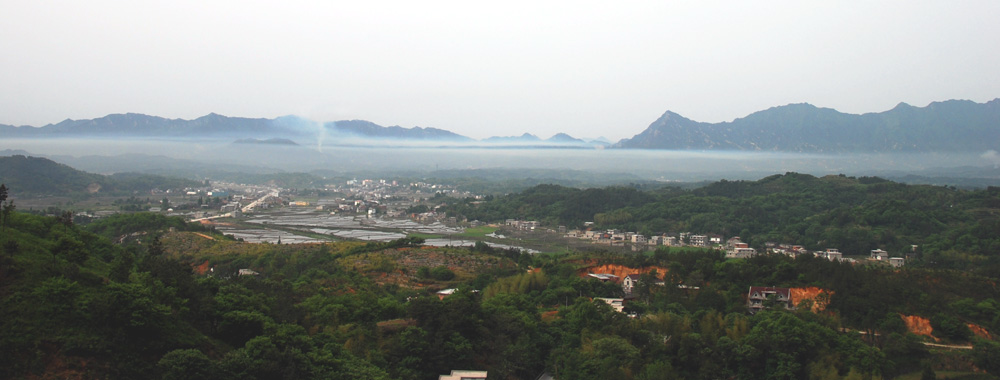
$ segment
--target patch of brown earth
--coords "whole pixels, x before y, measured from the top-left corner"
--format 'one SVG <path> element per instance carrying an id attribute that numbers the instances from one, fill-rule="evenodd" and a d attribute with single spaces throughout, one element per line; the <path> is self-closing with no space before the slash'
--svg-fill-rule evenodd
<path id="1" fill-rule="evenodd" d="M 204 225 L 227 226 L 225 227 L 235 227 L 235 224 L 231 223 L 215 221 L 211 220 L 201 220 L 200 223 Z"/>
<path id="2" fill-rule="evenodd" d="M 907 316 L 900 314 L 909 332 L 917 335 L 921 335 L 931 337 L 936 341 L 940 340 L 932 336 L 933 328 L 931 327 L 929 319 L 917 316 Z"/>
<path id="3" fill-rule="evenodd" d="M 621 282 L 627 275 L 636 274 L 644 274 L 649 273 L 655 269 L 657 272 L 657 278 L 662 279 L 668 271 L 668 269 L 664 267 L 653 266 L 638 268 L 632 268 L 621 265 L 613 264 L 602 264 L 588 267 L 578 270 L 578 275 L 581 277 L 585 277 L 590 273 L 596 273 L 611 274 L 617 276 L 616 282 Z"/>
<path id="4" fill-rule="evenodd" d="M 967 324 L 968 328 L 972 331 L 972 333 L 978 337 L 986 339 L 991 340 L 993 339 L 991 334 L 987 330 L 980 326 L 971 323 Z"/>
<path id="5" fill-rule="evenodd" d="M 553 310 L 551 311 L 546 311 L 541 313 L 541 320 L 545 322 L 550 322 L 555 320 L 559 318 L 558 314 L 559 314 L 558 310 Z"/>
<path id="6" fill-rule="evenodd" d="M 213 237 L 202 233 L 194 232 L 195 235 L 211 240 L 217 240 Z"/>
<path id="7" fill-rule="evenodd" d="M 830 296 L 834 293 L 831 291 L 815 287 L 807 287 L 805 288 L 790 288 L 790 296 L 793 305 L 799 305 L 802 301 L 809 300 L 813 302 L 811 309 L 812 312 L 819 312 L 824 311 L 830 300 Z"/>
<path id="8" fill-rule="evenodd" d="M 210 266 L 208 260 L 207 260 L 202 264 L 194 267 L 194 271 L 199 275 L 204 275 L 208 271 Z"/>

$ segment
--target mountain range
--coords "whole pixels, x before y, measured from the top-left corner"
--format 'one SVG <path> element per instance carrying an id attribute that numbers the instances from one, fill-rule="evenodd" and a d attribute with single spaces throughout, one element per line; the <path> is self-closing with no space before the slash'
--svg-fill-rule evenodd
<path id="1" fill-rule="evenodd" d="M 645 130 L 629 139 L 624 139 L 611 147 L 618 148 L 659 149 L 675 149 L 810 152 L 917 152 L 940 151 L 981 151 L 998 149 L 1000 145 L 1000 98 L 981 104 L 966 100 L 953 100 L 932 103 L 925 107 L 916 107 L 902 103 L 890 110 L 878 113 L 850 114 L 806 104 L 791 104 L 757 112 L 731 122 L 713 123 L 696 122 L 671 111 L 665 113 Z"/>
<path id="2" fill-rule="evenodd" d="M 100 118 L 84 120 L 65 120 L 61 122 L 40 127 L 0 125 L 0 138 L 161 138 L 173 139 L 224 138 L 235 139 L 235 144 L 280 142 L 296 144 L 295 140 L 306 140 L 311 143 L 321 139 L 328 143 L 347 145 L 365 145 L 374 142 L 427 142 L 457 144 L 474 144 L 478 143 L 527 145 L 585 145 L 590 143 L 561 133 L 546 141 L 527 133 L 517 137 L 492 137 L 480 141 L 442 129 L 417 127 L 407 128 L 396 126 L 385 127 L 365 120 L 349 120 L 321 123 L 296 116 L 284 116 L 273 119 L 229 117 L 213 113 L 193 120 L 172 119 L 133 113 L 108 115 Z"/>
<path id="3" fill-rule="evenodd" d="M 890 110 L 877 113 L 849 114 L 804 103 L 774 107 L 728 122 L 714 123 L 696 122 L 669 110 L 639 134 L 612 144 L 610 148 L 641 149 L 766 151 L 797 152 L 883 152 L 984 151 L 1000 149 L 1000 98 L 984 103 L 962 100 L 950 100 L 917 107 L 902 103 Z M 284 116 L 273 119 L 229 117 L 213 113 L 193 120 L 171 119 L 128 112 L 87 120 L 68 120 L 40 127 L 0 125 L 0 138 L 82 137 L 91 138 L 156 138 L 179 139 L 204 138 L 229 138 L 244 142 L 257 140 L 280 139 L 307 144 L 318 141 L 328 145 L 417 144 L 436 144 L 440 146 L 509 146 L 542 147 L 568 146 L 584 148 L 603 147 L 609 144 L 598 141 L 586 141 L 561 133 L 544 140 L 530 133 L 519 136 L 500 136 L 477 140 L 442 129 L 417 127 L 407 128 L 396 126 L 384 127 L 365 120 L 349 120 L 321 123 L 295 116 Z"/>

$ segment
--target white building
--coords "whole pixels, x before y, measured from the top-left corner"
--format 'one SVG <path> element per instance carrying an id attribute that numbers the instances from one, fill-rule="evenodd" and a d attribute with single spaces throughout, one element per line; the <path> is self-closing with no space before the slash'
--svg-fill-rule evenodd
<path id="1" fill-rule="evenodd" d="M 595 300 L 599 300 L 604 302 L 608 304 L 613 309 L 617 312 L 623 312 L 624 306 L 624 298 L 595 298 Z"/>
<path id="2" fill-rule="evenodd" d="M 756 251 L 754 248 L 744 247 L 734 247 L 727 251 L 726 258 L 748 258 L 756 256 Z"/>
<path id="3" fill-rule="evenodd" d="M 870 257 L 872 259 L 881 261 L 883 260 L 887 260 L 889 257 L 888 252 L 885 251 L 880 249 L 874 249 L 876 250 L 871 250 Z"/>
<path id="4" fill-rule="evenodd" d="M 901 257 L 893 257 L 888 259 L 890 266 L 897 268 L 903 267 L 905 263 L 905 259 Z"/>
<path id="5" fill-rule="evenodd" d="M 450 375 L 440 375 L 438 380 L 483 380 L 487 379 L 488 371 L 457 370 L 452 370 Z"/>

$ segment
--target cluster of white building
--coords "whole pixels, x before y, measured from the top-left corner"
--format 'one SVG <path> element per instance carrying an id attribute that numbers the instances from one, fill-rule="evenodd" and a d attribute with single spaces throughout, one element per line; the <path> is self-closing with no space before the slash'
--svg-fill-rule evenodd
<path id="1" fill-rule="evenodd" d="M 540 227 L 540 223 L 537 221 L 524 221 L 513 219 L 507 219 L 504 224 L 505 227 L 516 230 L 525 231 L 533 231 Z"/>
<path id="2" fill-rule="evenodd" d="M 587 240 L 591 240 L 599 244 L 622 245 L 628 243 L 634 245 L 657 246 L 677 246 L 679 242 L 678 238 L 674 236 L 661 235 L 647 236 L 633 232 L 624 232 L 616 229 L 600 231 L 593 230 L 581 231 L 570 231 L 566 235 L 570 237 L 574 237 Z"/>
<path id="3" fill-rule="evenodd" d="M 689 246 L 713 248 L 725 251 L 727 258 L 740 258 L 744 259 L 756 256 L 759 252 L 744 242 L 737 236 L 730 238 L 723 243 L 722 237 L 713 235 L 695 235 L 688 233 L 679 233 L 676 237 L 665 234 L 648 237 L 632 232 L 624 232 L 617 230 L 593 230 L 579 231 L 569 231 L 565 236 L 589 240 L 599 244 L 620 245 L 631 244 L 634 250 L 646 248 L 651 249 L 657 246 Z M 768 242 L 766 253 L 773 254 L 782 254 L 794 257 L 804 254 L 808 254 L 834 261 L 856 262 L 856 260 L 843 257 L 843 253 L 836 248 L 831 248 L 821 251 L 809 251 L 800 245 L 780 244 Z M 896 268 L 901 267 L 905 264 L 905 257 L 890 257 L 886 251 L 879 249 L 871 250 L 870 260 L 886 262 L 891 266 Z M 506 225 L 511 225 L 513 220 L 508 220 Z"/>

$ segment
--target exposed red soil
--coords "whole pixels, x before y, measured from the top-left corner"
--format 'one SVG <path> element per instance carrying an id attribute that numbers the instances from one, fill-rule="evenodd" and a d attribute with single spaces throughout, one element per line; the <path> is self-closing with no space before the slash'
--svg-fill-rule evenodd
<path id="1" fill-rule="evenodd" d="M 900 315 L 908 329 L 913 334 L 931 337 L 936 341 L 940 340 L 932 336 L 933 328 L 931 327 L 929 319 L 917 316 L 912 316 Z"/>
<path id="2" fill-rule="evenodd" d="M 196 266 L 193 268 L 195 272 L 199 275 L 203 275 L 208 272 L 210 265 L 208 260 L 206 260 L 203 264 Z"/>
<path id="3" fill-rule="evenodd" d="M 815 287 L 807 287 L 805 288 L 790 288 L 790 295 L 792 304 L 797 306 L 799 303 L 805 300 L 812 300 L 813 304 L 811 310 L 813 312 L 820 312 L 825 310 L 829 302 L 829 296 L 834 293 L 831 291 Z M 821 297 L 824 293 L 826 296 Z"/>
<path id="4" fill-rule="evenodd" d="M 978 337 L 986 339 L 991 340 L 993 339 L 992 335 L 985 329 L 982 327 L 971 323 L 967 324 L 968 328 L 972 331 L 972 333 Z"/>
<path id="5" fill-rule="evenodd" d="M 636 274 L 647 274 L 655 269 L 657 272 L 657 277 L 662 279 L 668 271 L 668 269 L 664 267 L 653 266 L 638 268 L 632 268 L 621 265 L 613 264 L 604 264 L 602 265 L 594 265 L 578 270 L 578 275 L 581 277 L 586 277 L 590 273 L 597 273 L 612 274 L 618 277 L 614 282 L 621 282 L 627 275 Z"/>

